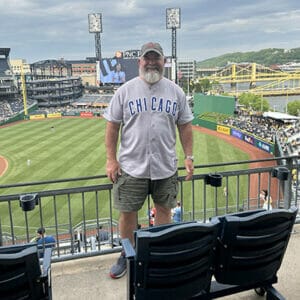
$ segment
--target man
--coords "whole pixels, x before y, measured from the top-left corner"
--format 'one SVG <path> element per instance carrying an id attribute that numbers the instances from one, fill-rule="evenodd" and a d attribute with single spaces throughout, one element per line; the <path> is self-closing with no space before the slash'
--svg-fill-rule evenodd
<path id="1" fill-rule="evenodd" d="M 42 227 L 37 230 L 37 235 L 36 239 L 38 246 L 39 249 L 41 249 L 40 253 L 40 257 L 43 257 L 44 253 L 43 252 L 43 248 L 50 248 L 55 247 L 55 245 L 56 241 L 54 237 L 49 235 L 46 235 L 45 230 L 46 229 Z"/>
<path id="2" fill-rule="evenodd" d="M 114 208 L 120 210 L 119 225 L 121 238 L 129 238 L 134 245 L 133 232 L 137 227 L 137 212 L 143 205 L 147 195 L 151 194 L 156 210 L 155 225 L 171 223 L 171 209 L 175 206 L 178 189 L 177 174 L 176 137 L 176 127 L 178 128 L 180 139 L 185 156 L 184 162 L 187 173 L 186 180 L 191 179 L 193 174 L 192 137 L 192 127 L 191 123 L 193 116 L 186 100 L 184 92 L 173 82 L 163 77 L 165 59 L 162 47 L 157 43 L 149 42 L 142 46 L 139 62 L 139 76 L 122 85 L 114 95 L 107 110 L 104 115 L 107 121 L 105 142 L 107 154 L 106 173 L 108 177 L 113 183 Z M 110 273 L 111 278 L 121 278 L 126 272 L 126 260 L 123 252 L 116 264 L 112 266 Z M 117 146 L 120 131 L 120 136 L 119 154 L 117 159 Z"/>

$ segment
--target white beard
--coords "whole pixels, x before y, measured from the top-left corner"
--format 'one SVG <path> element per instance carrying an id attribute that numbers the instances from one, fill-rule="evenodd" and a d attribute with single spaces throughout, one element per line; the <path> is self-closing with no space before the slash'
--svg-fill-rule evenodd
<path id="1" fill-rule="evenodd" d="M 153 84 L 157 82 L 162 78 L 162 74 L 161 74 L 157 71 L 152 70 L 148 71 L 145 71 L 140 69 L 140 76 L 148 83 Z"/>

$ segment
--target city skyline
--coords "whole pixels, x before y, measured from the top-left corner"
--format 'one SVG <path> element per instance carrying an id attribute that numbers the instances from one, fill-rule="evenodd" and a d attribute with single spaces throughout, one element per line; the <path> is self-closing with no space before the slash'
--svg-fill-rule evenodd
<path id="1" fill-rule="evenodd" d="M 0 48 L 11 48 L 10 59 L 22 58 L 30 63 L 47 59 L 56 59 L 77 60 L 95 56 L 95 42 L 94 35 L 88 32 L 88 13 L 102 13 L 101 51 L 102 57 L 113 57 L 116 51 L 134 50 L 139 49 L 143 43 L 150 41 L 160 42 L 167 56 L 172 55 L 171 30 L 166 28 L 166 8 L 181 8 L 181 28 L 177 30 L 177 58 L 182 59 L 192 59 L 200 61 L 228 53 L 238 52 L 257 51 L 267 48 L 279 48 L 288 49 L 300 47 L 300 3 L 295 0 L 282 1 L 278 0 L 254 1 L 249 2 L 238 0 L 232 0 L 224 1 L 210 0 L 171 1 L 163 0 L 152 3 L 141 0 L 120 0 L 112 1 L 104 0 L 42 1 L 28 0 L 7 2 L 0 0 L 1 10 Z"/>

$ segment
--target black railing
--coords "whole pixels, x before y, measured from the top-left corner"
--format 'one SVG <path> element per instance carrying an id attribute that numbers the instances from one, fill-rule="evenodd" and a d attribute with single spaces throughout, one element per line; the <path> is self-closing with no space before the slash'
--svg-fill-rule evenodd
<path id="1" fill-rule="evenodd" d="M 36 182 L 0 185 L 0 245 L 26 243 L 32 240 L 38 227 L 46 227 L 46 233 L 54 236 L 57 242 L 53 252 L 53 260 L 57 261 L 121 251 L 118 223 L 118 212 L 113 209 L 112 198 L 112 184 L 108 182 L 105 175 L 84 177 Z M 293 205 L 300 207 L 300 199 L 299 156 L 291 156 L 266 159 L 195 166 L 195 174 L 191 181 L 185 181 L 184 168 L 178 168 L 179 191 L 178 195 L 183 209 L 182 220 L 198 220 L 206 223 L 210 217 L 243 210 L 250 210 L 262 207 L 259 195 L 261 189 L 267 189 L 272 197 L 272 204 L 270 200 L 268 205 L 277 208 L 288 208 Z M 139 225 L 148 227 L 149 221 L 147 215 L 151 202 L 150 196 L 139 214 Z"/>

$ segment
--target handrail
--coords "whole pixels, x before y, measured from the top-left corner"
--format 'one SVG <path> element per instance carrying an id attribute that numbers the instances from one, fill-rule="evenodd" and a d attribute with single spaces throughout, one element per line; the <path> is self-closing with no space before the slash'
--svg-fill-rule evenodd
<path id="1" fill-rule="evenodd" d="M 0 244 L 11 244 L 29 242 L 35 234 L 37 226 L 42 226 L 47 228 L 46 232 L 53 235 L 58 241 L 52 256 L 56 261 L 115 252 L 121 250 L 118 225 L 115 221 L 118 212 L 113 210 L 112 199 L 112 183 L 109 183 L 105 175 L 83 177 L 0 185 L 1 222 L 0 227 L 5 234 L 0 236 Z M 210 217 L 231 212 L 261 208 L 259 195 L 262 188 L 267 188 L 272 196 L 274 208 L 288 208 L 293 205 L 300 206 L 300 168 L 298 163 L 300 156 L 289 156 L 245 161 L 229 162 L 195 166 L 195 174 L 191 181 L 185 181 L 184 167 L 178 168 L 179 173 L 178 177 L 179 187 L 178 199 L 181 200 L 184 211 L 181 220 L 200 220 L 206 223 Z M 34 193 L 35 202 L 31 211 L 22 211 L 19 204 L 21 195 Z M 275 168 L 287 169 L 290 175 L 292 169 L 297 169 L 297 178 L 295 183 L 289 175 L 285 180 L 276 177 Z M 139 222 L 144 226 L 148 226 L 148 220 L 144 211 L 139 212 Z M 213 174 L 220 179 L 219 185 L 212 186 L 210 178 Z M 77 186 L 61 188 L 61 183 L 78 182 Z M 33 191 L 32 186 L 40 186 L 39 191 Z M 93 181 L 103 179 L 104 183 L 97 184 Z M 258 163 L 259 167 L 251 167 L 252 163 Z M 26 191 L 19 193 L 22 187 L 26 187 Z M 150 207 L 150 196 L 146 205 Z M 64 215 L 60 213 L 63 204 Z M 56 183 L 60 183 L 60 188 L 56 187 Z M 92 211 L 88 211 L 88 207 L 93 207 Z M 53 187 L 42 187 L 47 184 Z M 231 166 L 237 166 L 233 171 Z M 85 181 L 82 186 L 79 181 Z M 9 194 L 4 192 L 9 188 Z M 249 168 L 245 168 L 245 163 Z M 91 185 L 86 185 L 89 181 Z M 217 170 L 221 167 L 222 171 Z M 103 218 L 107 219 L 104 223 Z M 78 227 L 79 223 L 83 225 Z"/>

